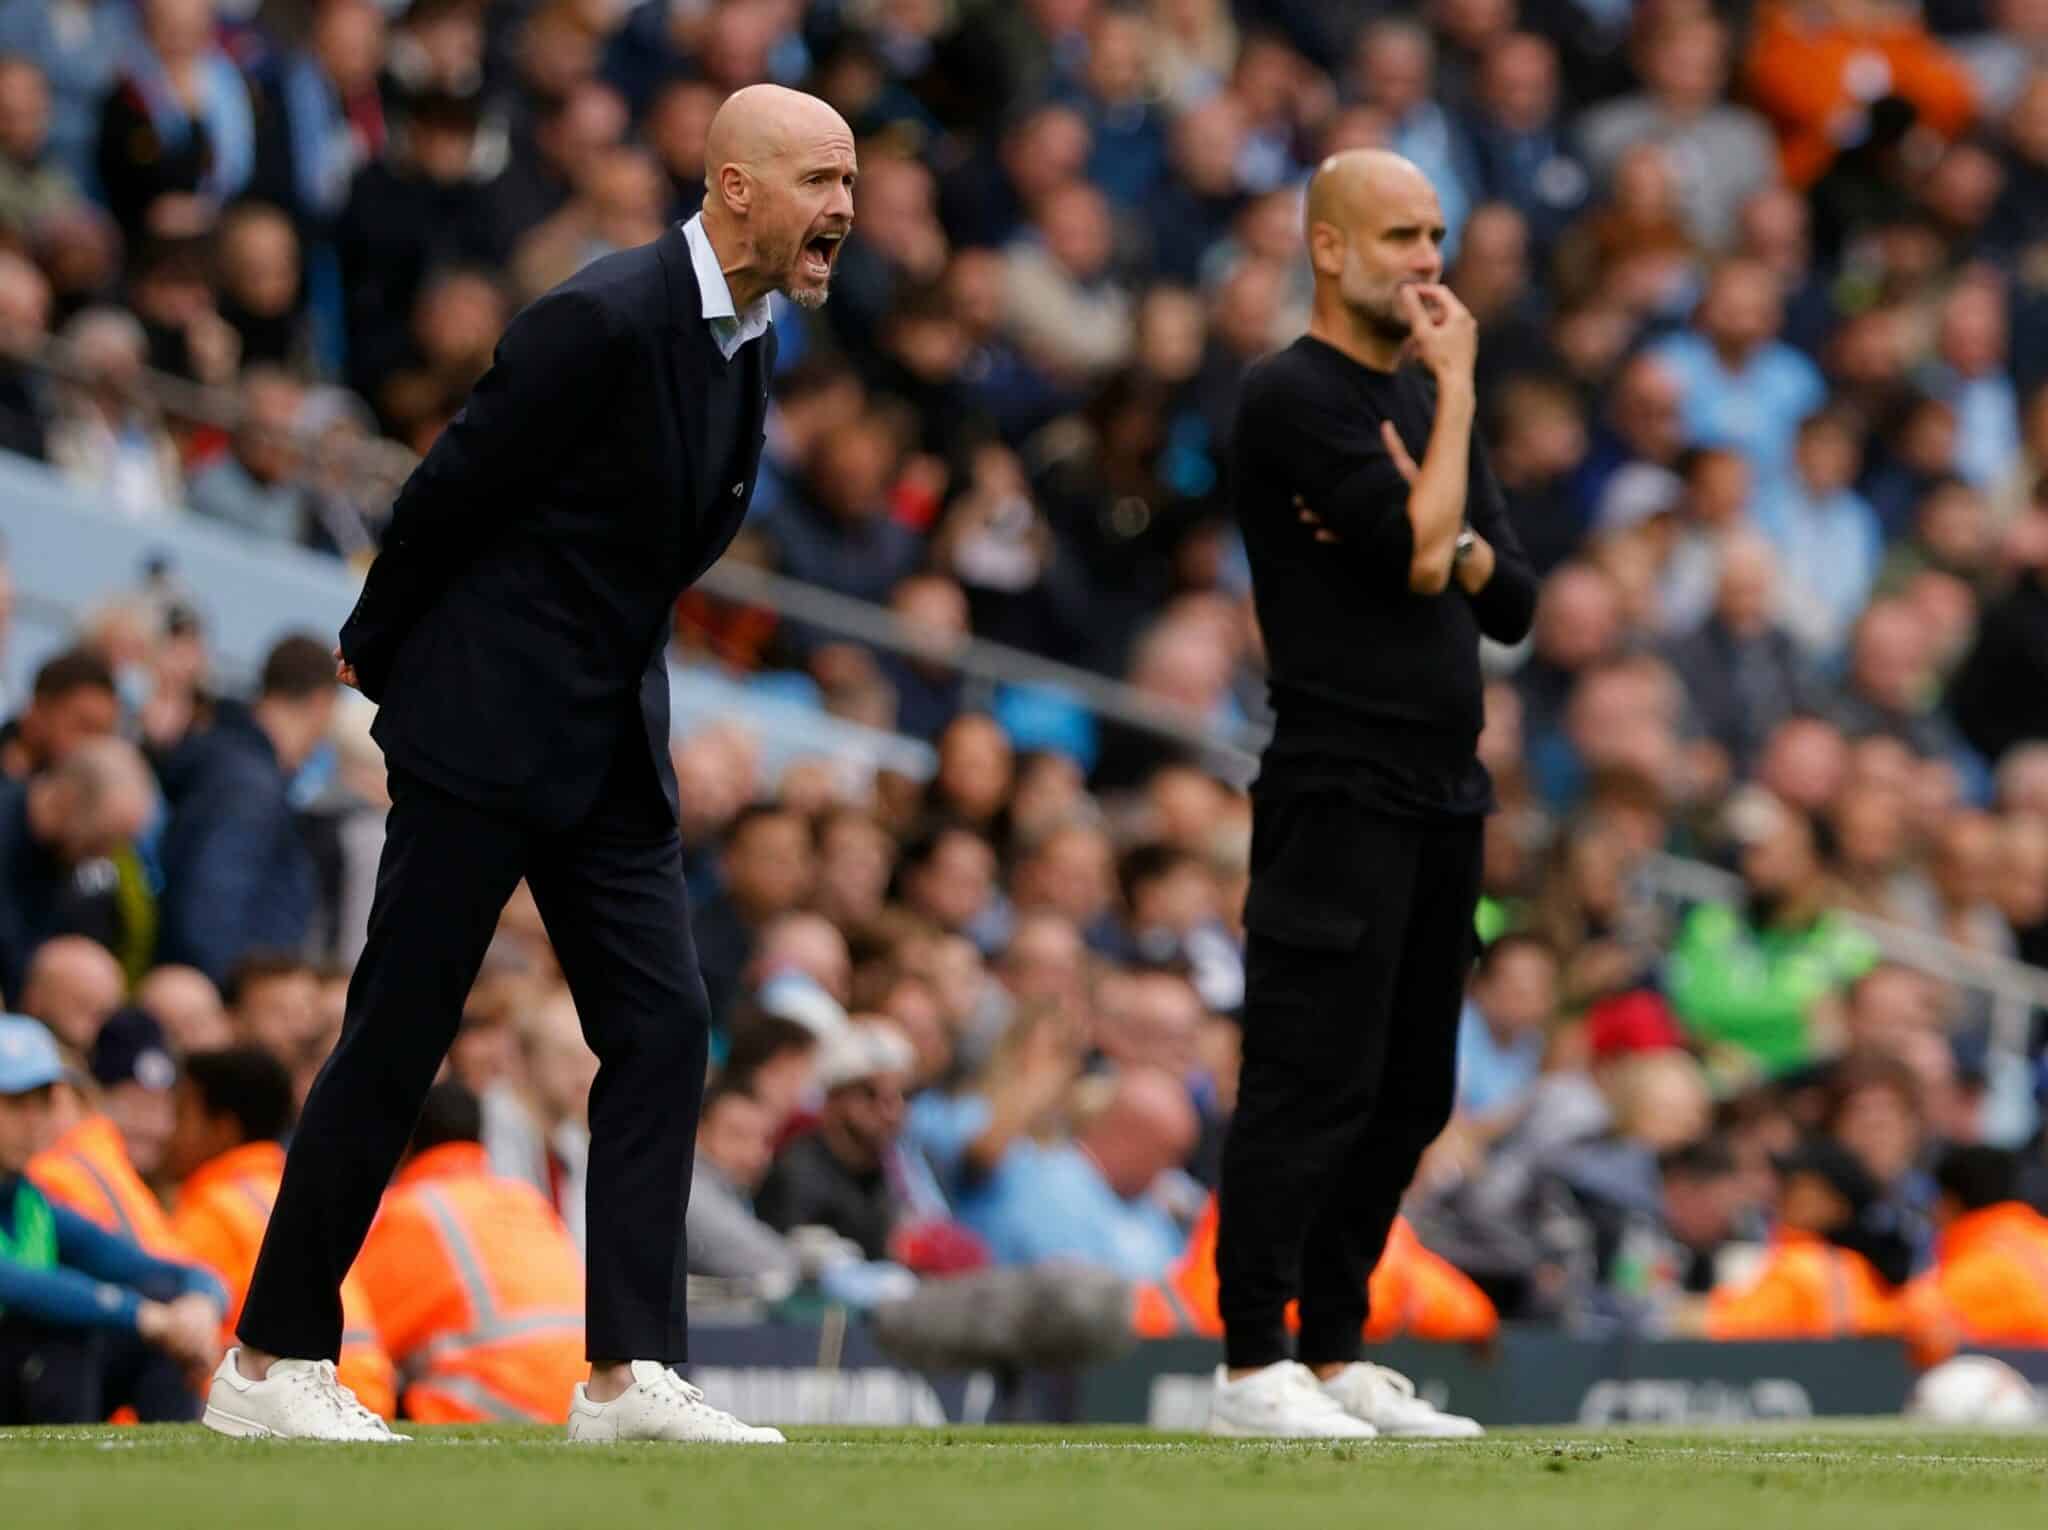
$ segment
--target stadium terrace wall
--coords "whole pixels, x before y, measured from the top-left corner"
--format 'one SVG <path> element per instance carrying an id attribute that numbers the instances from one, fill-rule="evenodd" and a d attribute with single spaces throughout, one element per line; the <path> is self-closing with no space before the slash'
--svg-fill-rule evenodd
<path id="1" fill-rule="evenodd" d="M 1487 1349 L 1402 1342 L 1377 1347 L 1370 1357 L 1407 1372 L 1431 1400 L 1493 1426 L 1539 1425 L 1715 1424 L 1898 1413 L 1914 1379 L 1902 1347 L 1890 1342 L 1726 1343 L 1578 1338 L 1511 1328 Z M 1197 1430 L 1204 1420 L 1217 1348 L 1204 1340 L 1143 1342 L 1121 1360 L 1074 1377 L 923 1374 L 890 1361 L 861 1327 L 827 1324 L 692 1325 L 693 1375 L 723 1405 L 767 1423 L 935 1427 L 1000 1422 L 1127 1424 L 1176 1431 Z M 2040 1387 L 2048 1387 L 2048 1350 L 1998 1351 Z"/>

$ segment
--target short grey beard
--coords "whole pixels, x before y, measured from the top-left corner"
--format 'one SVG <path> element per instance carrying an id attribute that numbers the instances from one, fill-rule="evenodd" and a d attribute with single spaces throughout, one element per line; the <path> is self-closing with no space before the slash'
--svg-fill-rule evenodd
<path id="1" fill-rule="evenodd" d="M 817 289 L 806 288 L 798 290 L 784 289 L 783 295 L 798 307 L 808 310 L 816 310 L 824 306 L 829 295 L 829 280 L 827 286 Z"/>

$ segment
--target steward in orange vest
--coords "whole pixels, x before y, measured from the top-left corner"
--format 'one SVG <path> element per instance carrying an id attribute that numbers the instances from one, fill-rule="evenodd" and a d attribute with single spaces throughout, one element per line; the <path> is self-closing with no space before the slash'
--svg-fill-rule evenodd
<path id="1" fill-rule="evenodd" d="M 136 1244 L 158 1258 L 183 1263 L 189 1254 L 172 1233 L 169 1218 L 143 1178 L 161 1170 L 173 1123 L 173 1094 L 177 1071 L 159 1024 L 145 1011 L 131 1007 L 117 1012 L 104 1023 L 93 1045 L 89 1066 L 100 1095 L 84 1102 L 87 1113 L 29 1162 L 28 1175 L 52 1202 L 65 1205 L 97 1225 Z"/>
<path id="2" fill-rule="evenodd" d="M 481 1112 L 476 1097 L 459 1084 L 443 1083 L 431 1089 L 408 1151 L 351 1273 L 368 1296 L 382 1342 L 404 1377 L 404 1417 L 430 1423 L 507 1421 L 566 1422 L 573 1387 L 585 1377 L 583 1264 L 563 1221 L 533 1186 L 490 1172 L 480 1140 Z"/>
<path id="3" fill-rule="evenodd" d="M 1907 1335 L 1917 1364 L 1935 1365 L 1963 1346 L 2048 1346 L 2048 1220 L 2017 1199 L 2018 1165 L 2013 1155 L 1986 1146 L 1951 1149 L 1937 1166 L 1935 1267 L 1908 1285 L 1906 1293 Z"/>
<path id="4" fill-rule="evenodd" d="M 1396 1217 L 1383 1255 L 1368 1281 L 1369 1316 L 1363 1332 L 1369 1343 L 1401 1336 L 1444 1342 L 1488 1341 L 1498 1333 L 1499 1317 L 1490 1298 L 1467 1276 L 1424 1246 L 1404 1217 Z M 1212 1194 L 1192 1232 L 1187 1247 L 1163 1280 L 1138 1286 L 1133 1326 L 1142 1338 L 1192 1335 L 1222 1337 L 1215 1258 L 1218 1206 Z M 1291 1303 L 1288 1314 L 1290 1327 L 1298 1321 Z"/>
<path id="5" fill-rule="evenodd" d="M 180 1181 L 172 1214 L 172 1230 L 194 1257 L 219 1274 L 230 1295 L 222 1341 L 230 1346 L 282 1177 L 285 1157 L 282 1140 L 293 1114 L 292 1082 L 282 1063 L 258 1047 L 237 1047 L 189 1056 L 177 1096 L 176 1121 L 167 1157 L 167 1170 Z M 377 1337 L 370 1303 L 354 1274 L 343 1282 L 344 1329 L 337 1375 L 364 1406 L 387 1418 L 395 1416 L 395 1372 Z"/>
<path id="6" fill-rule="evenodd" d="M 1702 1327 L 1706 1337 L 1722 1340 L 1809 1339 L 1896 1335 L 1904 1321 L 1897 1292 L 1863 1255 L 1832 1240 L 1850 1230 L 1879 1193 L 1876 1184 L 1849 1151 L 1831 1140 L 1816 1137 L 1782 1163 L 1777 1232 L 1760 1272 L 1746 1285 L 1717 1289 L 1706 1300 Z"/>

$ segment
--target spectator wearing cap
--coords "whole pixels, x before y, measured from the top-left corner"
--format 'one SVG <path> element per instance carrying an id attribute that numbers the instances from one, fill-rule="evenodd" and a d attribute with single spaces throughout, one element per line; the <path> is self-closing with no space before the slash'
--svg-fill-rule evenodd
<path id="1" fill-rule="evenodd" d="M 199 1411 L 186 1372 L 216 1360 L 223 1293 L 215 1278 L 190 1263 L 165 1261 L 47 1197 L 25 1173 L 49 1134 L 54 1092 L 66 1073 L 56 1044 L 42 1025 L 22 1017 L 0 1014 L 0 1425 L 100 1422 L 118 1407 L 131 1406 L 144 1421 L 191 1421 Z"/>
<path id="2" fill-rule="evenodd" d="M 777 1122 L 771 1108 L 727 1077 L 707 1091 L 698 1134 L 690 1202 L 686 1215 L 687 1264 L 690 1274 L 753 1280 L 764 1293 L 793 1286 L 799 1267 L 798 1254 L 783 1234 L 756 1216 L 752 1199 L 773 1161 Z"/>
<path id="3" fill-rule="evenodd" d="M 1861 1215 L 1879 1196 L 1875 1183 L 1850 1152 L 1824 1138 L 1812 1138 L 1779 1165 L 1779 1189 L 1771 1248 L 1756 1275 L 1741 1285 L 1718 1287 L 1701 1306 L 1682 1309 L 1674 1326 L 1718 1340 L 1788 1340 L 1887 1336 L 1899 1333 L 1903 1321 L 1897 1292 L 1861 1253 L 1837 1240 L 1851 1238 Z"/>
<path id="4" fill-rule="evenodd" d="M 83 740 L 114 734 L 120 719 L 120 705 L 111 668 L 99 654 L 81 646 L 63 651 L 44 661 L 34 676 L 29 702 L 20 714 L 0 726 L 0 777 L 18 782 L 55 764 Z"/>
<path id="5" fill-rule="evenodd" d="M 172 1230 L 169 1218 L 147 1183 L 162 1171 L 174 1121 L 174 1090 L 178 1073 L 160 1026 L 144 1009 L 127 1008 L 110 1017 L 90 1052 L 91 1091 L 84 1098 L 89 1109 L 28 1163 L 28 1175 L 52 1202 L 67 1206 L 99 1227 L 137 1245 L 158 1258 L 176 1260 L 189 1257 Z"/>
<path id="6" fill-rule="evenodd" d="M 1817 1006 L 1834 998 L 1876 960 L 1870 940 L 1829 910 L 1829 891 L 1817 822 L 1760 790 L 1741 797 L 1729 812 L 1729 827 L 1741 851 L 1744 904 L 1704 903 L 1685 918 L 1666 964 L 1666 988 L 1689 1033 L 1704 1046 L 1734 1053 L 1733 1064 L 1779 1075 L 1810 1059 L 1817 1043 L 1811 1026 Z"/>
<path id="7" fill-rule="evenodd" d="M 160 849 L 165 882 L 160 952 L 166 960 L 193 965 L 219 983 L 242 956 L 256 949 L 296 950 L 306 942 L 315 907 L 315 868 L 298 827 L 290 794 L 291 779 L 327 735 L 335 704 L 336 680 L 329 648 L 307 636 L 291 636 L 277 644 L 266 659 L 257 700 L 248 708 L 222 703 L 212 728 L 182 749 L 165 771 L 172 815 Z"/>
<path id="8" fill-rule="evenodd" d="M 857 1244 L 868 1261 L 887 1259 L 892 1233 L 920 1210 L 930 1211 L 938 1193 L 916 1155 L 902 1140 L 906 1089 L 915 1059 L 910 1043 L 892 1023 L 872 1018 L 856 1019 L 822 1046 L 816 1069 L 816 1085 L 824 1097 L 817 1127 L 785 1148 L 762 1183 L 757 1202 L 759 1218 L 780 1232 L 820 1225 Z"/>
<path id="9" fill-rule="evenodd" d="M 0 993 L 12 997 L 21 994 L 33 952 L 46 940 L 70 929 L 77 910 L 80 872 L 135 841 L 156 813 L 156 787 L 148 768 L 133 746 L 117 738 L 98 738 L 78 746 L 56 767 L 23 783 L 0 781 Z"/>

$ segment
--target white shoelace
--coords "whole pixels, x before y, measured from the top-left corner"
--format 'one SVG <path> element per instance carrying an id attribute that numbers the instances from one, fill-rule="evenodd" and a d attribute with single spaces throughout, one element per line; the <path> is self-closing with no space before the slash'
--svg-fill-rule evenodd
<path id="1" fill-rule="evenodd" d="M 1413 1400 L 1416 1396 L 1415 1384 L 1411 1378 L 1391 1368 L 1367 1362 L 1360 1362 L 1366 1372 L 1377 1381 L 1393 1390 L 1405 1399 Z"/>
<path id="2" fill-rule="evenodd" d="M 351 1390 L 339 1382 L 336 1364 L 330 1360 L 320 1360 L 309 1369 L 295 1370 L 290 1374 L 289 1382 L 302 1393 L 317 1399 L 317 1406 L 331 1418 L 342 1424 L 380 1434 L 388 1433 L 388 1428 L 381 1417 L 360 1403 Z"/>
<path id="3" fill-rule="evenodd" d="M 1288 1362 L 1288 1367 L 1284 1374 L 1287 1389 L 1297 1394 L 1298 1400 L 1304 1404 L 1313 1404 L 1314 1411 L 1327 1412 L 1345 1412 L 1343 1406 L 1325 1390 L 1313 1371 L 1299 1362 Z"/>

